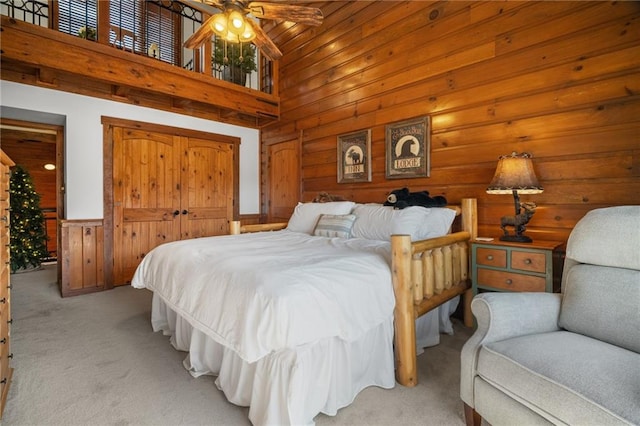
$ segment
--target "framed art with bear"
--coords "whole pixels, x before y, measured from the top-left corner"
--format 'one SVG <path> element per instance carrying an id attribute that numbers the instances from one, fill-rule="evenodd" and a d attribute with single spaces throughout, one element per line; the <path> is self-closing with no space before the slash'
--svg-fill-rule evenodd
<path id="1" fill-rule="evenodd" d="M 386 178 L 401 178 L 428 177 L 430 172 L 430 117 L 425 116 L 394 123 L 386 126 Z"/>

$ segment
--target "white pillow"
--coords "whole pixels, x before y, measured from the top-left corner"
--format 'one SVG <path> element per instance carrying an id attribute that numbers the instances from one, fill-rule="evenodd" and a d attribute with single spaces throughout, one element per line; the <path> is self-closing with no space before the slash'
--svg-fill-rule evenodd
<path id="1" fill-rule="evenodd" d="M 300 203 L 295 207 L 294 212 L 289 221 L 286 229 L 296 232 L 300 232 L 308 234 L 312 234 L 321 214 L 340 215 L 349 214 L 354 207 L 355 203 L 351 201 L 341 201 L 339 202 L 315 203 Z"/>
<path id="2" fill-rule="evenodd" d="M 334 215 L 322 214 L 319 219 L 315 227 L 313 234 L 315 236 L 349 238 L 351 234 L 351 230 L 356 217 L 354 214 L 340 215 Z"/>
<path id="3" fill-rule="evenodd" d="M 429 208 L 413 206 L 402 209 L 395 209 L 391 206 L 385 206 L 381 204 L 357 204 L 352 211 L 356 218 L 351 234 L 352 238 L 362 238 L 376 240 L 389 241 L 392 234 L 406 234 L 411 235 L 412 241 L 427 239 L 447 234 L 455 217 L 455 211 L 447 208 Z"/>

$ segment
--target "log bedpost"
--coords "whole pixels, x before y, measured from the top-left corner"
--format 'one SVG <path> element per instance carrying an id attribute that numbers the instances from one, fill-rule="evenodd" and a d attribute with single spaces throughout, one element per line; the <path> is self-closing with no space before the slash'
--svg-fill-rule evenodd
<path id="1" fill-rule="evenodd" d="M 470 233 L 470 240 L 468 249 L 470 253 L 471 248 L 470 246 L 471 242 L 475 240 L 477 236 L 477 199 L 473 198 L 464 198 L 461 200 L 462 218 L 462 225 L 463 231 L 466 231 Z M 473 327 L 473 315 L 471 311 L 471 302 L 473 298 L 473 292 L 470 287 L 464 294 L 463 300 L 464 308 L 463 318 L 465 326 L 469 327 Z"/>
<path id="2" fill-rule="evenodd" d="M 230 221 L 230 234 L 233 235 L 237 235 L 241 233 L 240 226 L 241 226 L 241 222 L 239 221 Z"/>
<path id="3" fill-rule="evenodd" d="M 417 363 L 415 355 L 416 340 L 415 331 L 415 317 L 413 305 L 413 298 L 411 270 L 412 256 L 411 236 L 407 235 L 391 235 L 392 256 L 392 263 L 393 267 L 392 274 L 393 285 L 396 301 L 394 314 L 396 366 L 396 378 L 401 385 L 409 387 L 417 386 Z"/>

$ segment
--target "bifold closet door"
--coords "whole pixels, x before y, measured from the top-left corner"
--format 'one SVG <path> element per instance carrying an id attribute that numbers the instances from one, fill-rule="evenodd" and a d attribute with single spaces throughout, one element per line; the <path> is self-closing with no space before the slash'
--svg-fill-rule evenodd
<path id="1" fill-rule="evenodd" d="M 181 239 L 227 234 L 229 220 L 233 217 L 234 197 L 234 181 L 235 177 L 234 166 L 235 147 L 232 143 L 218 142 L 190 137 L 185 137 L 182 141 L 184 147 L 183 153 L 180 214 L 181 222 Z"/>
<path id="2" fill-rule="evenodd" d="M 111 225 L 106 235 L 111 231 L 112 251 L 112 270 L 106 270 L 111 277 L 114 286 L 130 283 L 137 266 L 149 251 L 160 244 L 183 239 L 219 235 L 228 233 L 229 222 L 238 214 L 237 210 L 239 163 L 238 153 L 240 138 L 184 129 L 176 129 L 165 126 L 131 122 L 131 126 L 110 125 L 109 141 L 106 151 L 111 151 Z"/>
<path id="3" fill-rule="evenodd" d="M 181 207 L 180 181 L 181 177 L 181 137 L 172 135 L 135 129 L 113 127 L 113 222 L 114 286 L 129 283 L 142 257 L 153 248 L 163 243 L 180 239 Z"/>

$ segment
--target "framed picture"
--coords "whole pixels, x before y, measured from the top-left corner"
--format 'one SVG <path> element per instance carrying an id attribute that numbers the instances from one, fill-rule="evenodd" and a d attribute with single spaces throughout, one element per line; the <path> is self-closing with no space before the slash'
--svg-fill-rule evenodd
<path id="1" fill-rule="evenodd" d="M 337 136 L 337 155 L 338 183 L 359 182 L 367 182 L 371 181 L 371 129 L 363 130 Z"/>
<path id="2" fill-rule="evenodd" d="M 386 126 L 386 178 L 401 178 L 428 177 L 430 172 L 430 118 L 426 116 L 391 124 Z"/>

